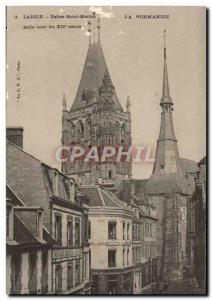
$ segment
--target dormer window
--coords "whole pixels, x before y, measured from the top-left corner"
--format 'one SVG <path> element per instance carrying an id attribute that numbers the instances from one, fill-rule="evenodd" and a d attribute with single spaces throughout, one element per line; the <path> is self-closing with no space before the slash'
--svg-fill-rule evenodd
<path id="1" fill-rule="evenodd" d="M 59 181 L 59 176 L 57 171 L 55 169 L 53 172 L 53 194 L 56 196 L 58 196 L 59 192 L 59 187 L 58 189 Z"/>

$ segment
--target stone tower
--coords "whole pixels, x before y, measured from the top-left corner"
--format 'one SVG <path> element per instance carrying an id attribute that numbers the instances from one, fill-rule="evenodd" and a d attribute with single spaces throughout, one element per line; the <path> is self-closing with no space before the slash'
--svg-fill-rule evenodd
<path id="1" fill-rule="evenodd" d="M 87 154 L 90 148 L 97 148 L 99 160 L 87 161 L 81 159 L 73 161 L 68 160 L 62 163 L 62 171 L 69 176 L 74 177 L 78 184 L 94 184 L 99 183 L 105 186 L 112 187 L 118 187 L 122 179 L 127 178 L 131 176 L 131 162 L 126 160 L 123 155 L 118 163 L 115 155 L 103 162 L 101 160 L 101 155 L 105 146 L 114 147 L 117 154 L 118 148 L 122 147 L 123 152 L 130 148 L 131 142 L 131 123 L 130 104 L 129 97 L 127 100 L 126 111 L 124 111 L 120 103 L 107 66 L 103 52 L 100 39 L 100 22 L 98 18 L 98 37 L 97 41 L 91 39 L 91 22 L 88 23 L 89 43 L 87 54 L 79 86 L 74 100 L 70 110 L 67 110 L 65 98 L 63 102 L 62 131 L 62 146 L 68 146 L 71 150 L 75 145 L 82 146 Z"/>

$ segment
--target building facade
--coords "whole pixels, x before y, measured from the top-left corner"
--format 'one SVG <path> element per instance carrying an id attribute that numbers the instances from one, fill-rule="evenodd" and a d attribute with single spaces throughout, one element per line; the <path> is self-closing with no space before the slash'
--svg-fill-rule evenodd
<path id="1" fill-rule="evenodd" d="M 52 276 L 51 285 L 47 291 L 56 294 L 89 293 L 90 287 L 90 282 L 89 247 L 87 234 L 88 228 L 88 210 L 85 203 L 81 203 L 77 195 L 75 180 L 69 178 L 57 170 L 43 163 L 23 150 L 19 145 L 14 144 L 14 139 L 13 142 L 7 141 L 7 183 L 15 193 L 29 209 L 25 215 L 30 217 L 25 226 L 30 229 L 31 224 L 30 219 L 31 215 L 30 211 L 37 207 L 40 209 L 38 213 L 42 212 L 42 219 L 43 225 L 51 238 L 55 242 L 52 248 L 52 253 L 51 266 L 52 270 L 49 274 Z M 34 272 L 35 276 L 41 276 L 36 272 L 41 272 L 38 270 Z M 41 261 L 39 257 L 38 266 L 40 267 Z M 21 213 L 22 218 L 24 213 Z"/>
<path id="2" fill-rule="evenodd" d="M 14 294 L 52 294 L 52 249 L 55 242 L 51 237 L 43 225 L 43 209 L 36 207 L 26 207 L 23 202 L 8 185 L 7 187 L 7 206 L 6 210 L 7 214 L 7 222 L 6 226 L 7 238 L 7 255 L 6 259 L 7 275 L 7 293 L 11 295 Z"/>
<path id="3" fill-rule="evenodd" d="M 206 293 L 207 287 L 207 230 L 206 232 L 207 217 L 207 167 L 206 166 L 207 160 L 205 156 L 198 164 L 199 168 L 197 175 L 196 185 L 196 189 L 193 196 L 193 200 L 194 210 L 193 209 L 194 216 L 193 227 L 194 225 L 194 230 L 193 264 L 193 271 L 195 278 L 198 282 L 198 286 L 201 290 L 202 293 Z"/>
<path id="4" fill-rule="evenodd" d="M 115 196 L 115 194 L 98 186 L 80 186 L 78 190 L 89 198 L 89 210 L 88 215 L 90 227 L 89 231 L 90 235 L 89 237 L 91 253 L 91 265 L 93 294 L 133 294 L 133 274 L 132 251 L 132 224 L 133 214 L 130 208 L 122 201 Z"/>
<path id="5" fill-rule="evenodd" d="M 149 287 L 152 283 L 157 281 L 160 277 L 160 272 L 161 268 L 160 263 L 160 258 L 158 250 L 158 246 L 157 232 L 158 224 L 157 213 L 156 209 L 142 193 L 141 194 L 143 180 L 128 179 L 123 181 L 120 189 L 117 193 L 124 203 L 125 202 L 130 207 L 133 213 L 132 234 L 132 252 L 133 274 L 133 294 L 142 294 L 145 289 Z"/>

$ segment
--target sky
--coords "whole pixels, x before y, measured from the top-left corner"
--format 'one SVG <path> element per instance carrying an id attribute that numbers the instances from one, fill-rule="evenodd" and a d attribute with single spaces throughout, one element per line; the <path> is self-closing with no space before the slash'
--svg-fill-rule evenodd
<path id="1" fill-rule="evenodd" d="M 196 7 L 143 7 L 9 7 L 7 13 L 7 92 L 6 96 L 7 112 L 7 126 L 24 126 L 24 149 L 44 162 L 60 169 L 60 164 L 56 161 L 55 153 L 60 145 L 62 130 L 62 99 L 65 92 L 68 109 L 73 103 L 80 79 L 88 47 L 88 37 L 86 33 L 86 24 L 89 19 L 92 23 L 92 28 L 96 27 L 96 19 L 82 18 L 75 18 L 79 14 L 91 15 L 94 10 L 100 15 L 101 23 L 101 43 L 111 77 L 122 106 L 126 107 L 127 96 L 130 96 L 132 120 L 132 140 L 134 145 L 142 145 L 147 148 L 155 149 L 160 127 L 160 101 L 162 90 L 163 60 L 163 32 L 166 28 L 167 57 L 170 91 L 174 106 L 173 118 L 175 132 L 181 157 L 199 161 L 206 153 L 206 115 L 205 28 L 205 9 Z M 146 162 L 133 163 L 133 178 L 146 178 L 150 176 L 153 164 Z M 44 15 L 41 19 L 29 19 L 29 15 Z M 72 16 L 72 18 L 52 18 L 51 15 L 64 16 Z M 20 100 L 18 98 L 17 83 L 20 84 Z M 164 17 L 155 20 L 156 14 Z M 57 25 L 66 25 L 65 28 L 57 28 Z M 83 28 L 67 28 L 72 25 Z M 50 29 L 49 25 L 56 27 Z M 27 29 L 22 28 L 27 25 Z"/>

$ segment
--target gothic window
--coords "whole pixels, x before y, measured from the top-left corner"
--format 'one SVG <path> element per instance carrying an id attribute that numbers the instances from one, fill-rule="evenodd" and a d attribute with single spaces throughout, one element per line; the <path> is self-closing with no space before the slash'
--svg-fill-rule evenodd
<path id="1" fill-rule="evenodd" d="M 84 127 L 82 123 L 83 122 L 78 122 L 77 129 L 77 136 L 80 137 L 84 137 Z"/>
<path id="2" fill-rule="evenodd" d="M 62 267 L 61 265 L 57 265 L 55 271 L 55 289 L 56 293 L 60 293 L 62 290 Z"/>
<path id="3" fill-rule="evenodd" d="M 125 123 L 122 124 L 121 132 L 121 136 L 122 140 L 124 140 L 125 143 L 127 136 L 127 127 Z"/>
<path id="4" fill-rule="evenodd" d="M 71 122 L 69 128 L 71 137 L 74 137 L 75 135 L 75 127 L 74 123 Z"/>
<path id="5" fill-rule="evenodd" d="M 91 121 L 89 118 L 86 122 L 85 129 L 85 135 L 87 138 L 91 136 L 91 130 L 92 132 L 91 128 L 92 129 L 91 125 Z"/>
<path id="6" fill-rule="evenodd" d="M 116 143 L 118 143 L 119 144 L 121 140 L 121 128 L 119 122 L 116 122 L 115 129 L 115 137 Z"/>

